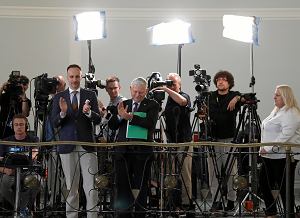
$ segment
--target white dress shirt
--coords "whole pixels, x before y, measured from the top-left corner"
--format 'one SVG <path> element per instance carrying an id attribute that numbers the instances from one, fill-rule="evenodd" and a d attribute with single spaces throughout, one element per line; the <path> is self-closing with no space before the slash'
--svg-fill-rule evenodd
<path id="1" fill-rule="evenodd" d="M 277 112 L 273 111 L 271 113 L 267 118 L 263 120 L 262 124 L 261 137 L 261 143 L 268 142 L 274 142 L 274 146 L 261 146 L 260 151 L 263 147 L 267 154 L 262 154 L 260 155 L 267 158 L 276 159 L 281 159 L 286 157 L 285 151 L 285 147 L 283 146 L 276 145 L 276 142 L 284 142 L 295 143 L 300 144 L 300 114 L 296 108 L 287 109 L 285 105 L 284 107 L 280 108 Z M 292 147 L 291 149 L 293 153 L 299 153 L 294 155 L 294 159 L 300 160 L 300 151 L 300 147 Z"/>

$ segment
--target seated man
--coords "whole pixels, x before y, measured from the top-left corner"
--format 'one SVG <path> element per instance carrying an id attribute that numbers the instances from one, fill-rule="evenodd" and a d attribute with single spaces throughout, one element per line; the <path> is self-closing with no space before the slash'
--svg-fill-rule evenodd
<path id="1" fill-rule="evenodd" d="M 12 167 L 17 164 L 20 165 L 26 165 L 32 162 L 29 157 L 31 154 L 33 159 L 36 157 L 37 152 L 29 147 L 25 146 L 14 146 L 0 145 L 0 157 L 1 161 L 0 170 L 0 194 L 1 198 L 5 200 L 13 207 L 15 203 L 15 169 Z M 38 142 L 38 138 L 36 136 L 32 136 L 28 135 L 26 130 L 28 121 L 26 117 L 22 114 L 18 114 L 13 117 L 13 127 L 15 134 L 2 140 L 7 141 L 24 142 L 24 144 L 27 142 Z M 21 187 L 19 204 L 19 208 L 21 212 L 21 216 L 28 217 L 28 214 L 22 214 L 22 212 L 25 213 L 28 205 L 28 203 L 33 204 L 33 200 L 37 194 L 40 188 L 31 188 Z M 21 174 L 21 184 L 26 175 L 23 170 Z"/>

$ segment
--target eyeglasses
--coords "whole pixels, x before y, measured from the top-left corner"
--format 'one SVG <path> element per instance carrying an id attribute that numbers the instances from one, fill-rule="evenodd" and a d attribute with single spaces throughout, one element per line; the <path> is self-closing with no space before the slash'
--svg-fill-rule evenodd
<path id="1" fill-rule="evenodd" d="M 227 81 L 227 78 L 223 77 L 220 77 L 216 79 L 216 82 L 221 81 Z"/>

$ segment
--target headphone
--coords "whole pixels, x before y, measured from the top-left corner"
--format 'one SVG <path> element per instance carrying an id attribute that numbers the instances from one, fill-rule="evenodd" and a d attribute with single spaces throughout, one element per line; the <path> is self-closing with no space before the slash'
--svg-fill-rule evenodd
<path id="1" fill-rule="evenodd" d="M 30 127 L 27 117 L 22 114 L 17 114 L 13 117 L 12 122 L 12 124 L 14 124 L 14 120 L 17 119 L 21 119 L 25 120 L 25 130 L 26 132 L 29 131 L 29 127 Z"/>

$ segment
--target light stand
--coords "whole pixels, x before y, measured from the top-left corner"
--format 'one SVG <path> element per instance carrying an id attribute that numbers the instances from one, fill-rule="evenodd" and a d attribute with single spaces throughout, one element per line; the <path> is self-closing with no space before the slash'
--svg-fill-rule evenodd
<path id="1" fill-rule="evenodd" d="M 192 35 L 190 27 L 191 27 L 191 24 L 184 22 L 180 20 L 176 20 L 166 23 L 161 23 L 156 25 L 149 28 L 147 29 L 152 32 L 151 43 L 153 45 L 178 45 L 178 53 L 177 72 L 180 77 L 181 77 L 181 59 L 182 55 L 181 54 L 183 45 L 185 44 L 192 43 L 195 41 Z"/>
<path id="2" fill-rule="evenodd" d="M 89 68 L 88 73 L 84 76 L 85 80 L 85 87 L 93 90 L 96 91 L 97 80 L 95 84 L 95 68 L 92 61 L 91 54 L 91 40 L 98 39 L 102 39 L 107 37 L 106 30 L 106 26 L 105 11 L 93 11 L 91 12 L 85 12 L 78 14 L 74 16 L 74 21 L 76 34 L 75 35 L 75 40 L 79 41 L 80 40 L 87 40 L 88 48 L 88 52 Z"/>
<path id="3" fill-rule="evenodd" d="M 184 44 L 179 44 L 178 47 L 178 61 L 177 72 L 180 77 L 181 77 L 181 51 Z"/>
<path id="4" fill-rule="evenodd" d="M 224 25 L 223 35 L 224 37 L 248 43 L 250 43 L 250 71 L 251 77 L 250 86 L 253 97 L 255 95 L 254 90 L 255 81 L 254 72 L 253 67 L 254 69 L 253 52 L 253 44 L 258 45 L 258 26 L 260 19 L 255 17 L 249 17 L 229 15 L 223 15 L 223 27 Z M 254 182 L 254 178 L 257 178 L 257 173 L 256 169 L 257 163 L 256 149 L 251 147 L 250 149 L 251 173 L 250 177 L 251 179 L 251 191 L 245 196 L 247 196 L 251 193 L 256 197 L 254 202 L 254 209 L 256 209 L 257 199 L 261 200 L 257 195 L 257 185 L 255 180 Z M 258 120 L 255 116 L 253 112 L 256 108 L 252 104 L 248 106 L 251 110 L 249 114 L 248 126 L 249 130 L 249 143 L 253 143 L 256 141 L 255 137 L 256 135 L 254 131 L 259 128 L 257 125 L 257 129 L 252 124 L 252 122 Z M 250 99 L 255 103 L 259 101 L 256 99 Z M 241 211 L 239 207 L 239 214 Z M 246 199 L 244 197 L 243 201 Z M 241 205 L 241 202 L 238 203 Z M 247 98 L 246 101 L 247 104 Z"/>

